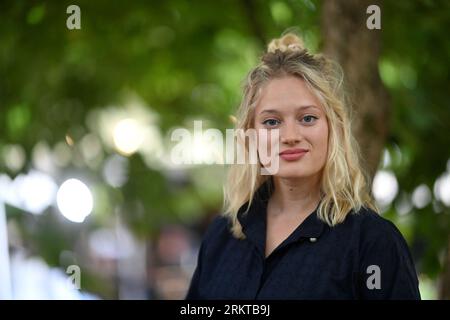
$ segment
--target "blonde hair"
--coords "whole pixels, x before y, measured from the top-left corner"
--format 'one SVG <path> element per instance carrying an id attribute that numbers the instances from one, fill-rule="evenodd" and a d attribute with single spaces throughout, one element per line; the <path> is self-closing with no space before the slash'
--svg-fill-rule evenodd
<path id="1" fill-rule="evenodd" d="M 295 76 L 303 79 L 312 92 L 317 96 L 324 109 L 329 127 L 328 152 L 321 179 L 321 200 L 317 210 L 318 217 L 330 226 L 334 226 L 344 221 L 349 212 L 358 212 L 363 206 L 378 211 L 370 194 L 367 177 L 360 164 L 358 147 L 351 131 L 350 111 L 343 88 L 343 73 L 338 64 L 320 54 L 311 54 L 304 47 L 301 38 L 293 33 L 289 33 L 279 38 L 271 41 L 259 64 L 249 72 L 244 84 L 242 100 L 238 111 L 236 128 L 245 130 L 253 127 L 254 117 L 254 110 L 262 89 L 271 79 L 287 76 Z M 224 191 L 224 215 L 231 219 L 231 230 L 234 236 L 241 239 L 245 238 L 237 216 L 241 209 L 248 202 L 244 215 L 248 212 L 255 194 L 259 187 L 272 177 L 260 174 L 260 164 L 232 165 L 229 169 Z"/>

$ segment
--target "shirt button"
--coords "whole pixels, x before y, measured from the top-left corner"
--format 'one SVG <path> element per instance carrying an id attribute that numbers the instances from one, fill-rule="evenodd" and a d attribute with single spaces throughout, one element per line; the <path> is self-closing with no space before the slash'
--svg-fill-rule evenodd
<path id="1" fill-rule="evenodd" d="M 317 238 L 310 238 L 310 240 L 309 238 L 310 242 L 314 243 L 315 242 L 317 241 Z"/>

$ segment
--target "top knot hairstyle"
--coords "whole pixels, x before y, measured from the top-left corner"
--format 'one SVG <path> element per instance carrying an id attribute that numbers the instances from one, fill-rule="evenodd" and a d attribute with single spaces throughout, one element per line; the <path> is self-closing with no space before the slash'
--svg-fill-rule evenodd
<path id="1" fill-rule="evenodd" d="M 299 37 L 294 34 L 290 33 L 286 35 L 279 39 L 273 39 L 269 44 L 267 50 L 268 53 L 274 53 L 277 51 L 285 52 L 289 50 L 290 51 L 300 51 L 305 50 L 303 42 Z"/>
<path id="2" fill-rule="evenodd" d="M 341 223 L 349 213 L 359 211 L 363 206 L 378 211 L 370 194 L 368 179 L 361 166 L 358 146 L 352 134 L 350 115 L 350 107 L 346 100 L 343 85 L 343 75 L 342 70 L 338 64 L 320 54 L 311 54 L 304 46 L 303 42 L 299 36 L 293 33 L 288 33 L 283 36 L 270 42 L 265 53 L 261 56 L 260 63 L 249 72 L 243 87 L 243 97 L 238 110 L 236 128 L 245 130 L 253 128 L 255 108 L 261 93 L 265 86 L 270 80 L 287 76 L 294 76 L 302 79 L 311 91 L 320 101 L 327 118 L 329 130 L 327 157 L 321 180 L 321 200 L 317 211 L 319 219 L 331 226 Z M 230 217 L 233 235 L 238 238 L 245 238 L 240 224 L 237 218 L 239 212 L 245 209 L 244 214 L 248 211 L 257 189 L 271 177 L 259 174 L 261 164 L 244 164 L 230 166 L 224 192 L 224 215 Z"/>

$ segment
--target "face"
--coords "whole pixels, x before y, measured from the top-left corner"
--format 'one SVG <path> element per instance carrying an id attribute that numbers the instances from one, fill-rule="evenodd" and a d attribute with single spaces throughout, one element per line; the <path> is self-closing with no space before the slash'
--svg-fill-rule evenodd
<path id="1" fill-rule="evenodd" d="M 254 128 L 271 130 L 278 129 L 279 137 L 278 141 L 268 138 L 267 142 L 271 150 L 276 150 L 274 143 L 278 144 L 278 151 L 270 157 L 278 157 L 279 169 L 273 175 L 282 178 L 302 178 L 315 176 L 321 173 L 326 161 L 328 145 L 328 124 L 325 113 L 319 101 L 302 79 L 292 76 L 288 76 L 270 80 L 262 90 L 260 98 L 255 108 Z M 259 154 L 262 151 L 258 149 Z"/>

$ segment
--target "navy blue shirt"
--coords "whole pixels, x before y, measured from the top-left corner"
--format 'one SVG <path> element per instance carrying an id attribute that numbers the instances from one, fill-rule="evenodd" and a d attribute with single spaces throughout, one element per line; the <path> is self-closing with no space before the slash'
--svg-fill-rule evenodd
<path id="1" fill-rule="evenodd" d="M 229 219 L 222 216 L 216 217 L 207 230 L 200 247 L 197 264 L 186 299 L 387 299 L 420 299 L 417 275 L 407 244 L 398 229 L 389 221 L 383 218 L 373 211 L 365 208 L 356 213 L 352 211 L 341 224 L 331 227 L 319 220 L 315 211 L 308 216 L 270 255 L 265 258 L 266 225 L 267 203 L 270 196 L 264 184 L 258 191 L 248 213 L 244 216 L 242 208 L 238 215 L 246 238 L 242 240 L 236 238 L 231 234 Z"/>

